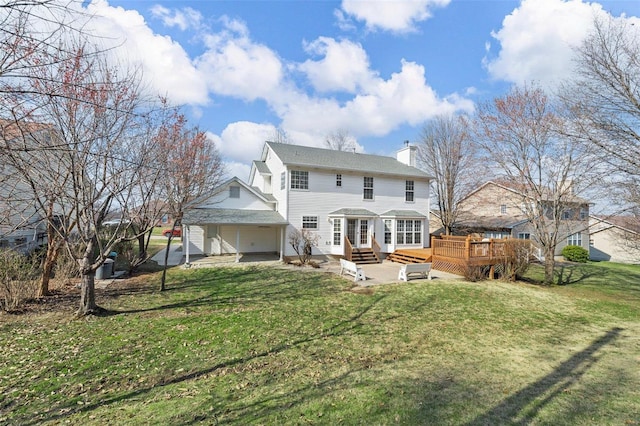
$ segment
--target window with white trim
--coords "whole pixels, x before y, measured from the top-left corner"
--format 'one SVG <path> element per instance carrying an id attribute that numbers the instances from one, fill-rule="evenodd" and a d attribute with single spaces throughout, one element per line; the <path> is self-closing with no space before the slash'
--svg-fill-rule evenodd
<path id="1" fill-rule="evenodd" d="M 341 219 L 334 219 L 333 224 L 333 245 L 338 246 L 340 246 L 342 241 L 341 228 Z"/>
<path id="2" fill-rule="evenodd" d="M 582 234 L 580 233 L 576 233 L 569 235 L 567 239 L 567 245 L 571 245 L 582 246 Z"/>
<path id="3" fill-rule="evenodd" d="M 526 240 L 530 239 L 530 233 L 526 232 L 520 232 L 522 233 L 518 233 L 517 238 L 520 239 L 526 239 Z"/>
<path id="4" fill-rule="evenodd" d="M 229 189 L 229 198 L 240 198 L 240 187 L 238 186 L 230 186 Z"/>
<path id="5" fill-rule="evenodd" d="M 373 188 L 374 178 L 372 177 L 366 177 L 365 175 L 364 179 L 363 188 L 363 199 L 368 200 L 373 200 L 374 198 Z"/>
<path id="6" fill-rule="evenodd" d="M 507 212 L 507 208 L 506 204 L 502 204 L 500 207 L 500 214 L 506 214 Z"/>
<path id="7" fill-rule="evenodd" d="M 401 219 L 396 221 L 396 240 L 397 244 L 420 244 L 421 240 L 422 232 L 421 233 L 422 225 L 421 220 L 403 220 Z"/>
<path id="8" fill-rule="evenodd" d="M 336 174 L 336 187 L 342 187 L 342 174 Z"/>
<path id="9" fill-rule="evenodd" d="M 303 216 L 302 219 L 302 228 L 305 229 L 318 229 L 318 216 Z"/>
<path id="10" fill-rule="evenodd" d="M 572 213 L 573 212 L 569 209 L 562 211 L 562 220 L 567 220 L 571 219 Z"/>
<path id="11" fill-rule="evenodd" d="M 385 219 L 384 222 L 384 243 L 387 244 L 392 244 L 392 221 L 389 219 Z"/>
<path id="12" fill-rule="evenodd" d="M 290 174 L 291 184 L 291 189 L 298 189 L 309 190 L 309 180 L 308 171 L 291 170 Z"/>
<path id="13" fill-rule="evenodd" d="M 280 175 L 280 188 L 281 190 L 285 190 L 286 188 L 286 173 L 284 170 Z"/>
<path id="14" fill-rule="evenodd" d="M 414 202 L 414 181 L 412 180 L 407 180 L 405 183 L 405 201 L 408 202 Z"/>

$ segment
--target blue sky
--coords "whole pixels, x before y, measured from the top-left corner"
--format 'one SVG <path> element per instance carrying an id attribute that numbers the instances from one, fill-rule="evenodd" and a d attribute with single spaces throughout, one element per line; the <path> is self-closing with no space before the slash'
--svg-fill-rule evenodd
<path id="1" fill-rule="evenodd" d="M 91 24 L 96 34 L 107 36 L 119 45 L 120 59 L 140 65 L 150 88 L 169 97 L 174 103 L 183 105 L 192 123 L 199 125 L 218 146 L 230 173 L 246 180 L 251 159 L 258 159 L 264 141 L 273 137 L 276 128 L 284 129 L 293 143 L 322 147 L 326 136 L 340 130 L 354 136 L 362 152 L 393 155 L 405 139 L 416 143 L 423 123 L 438 114 L 471 113 L 478 103 L 503 94 L 513 84 L 534 81 L 550 89 L 571 75 L 573 49 L 588 32 L 594 16 L 608 14 L 640 23 L 640 1 L 521 0 L 299 1 L 152 1 L 95 0 L 84 7 L 95 16 Z"/>

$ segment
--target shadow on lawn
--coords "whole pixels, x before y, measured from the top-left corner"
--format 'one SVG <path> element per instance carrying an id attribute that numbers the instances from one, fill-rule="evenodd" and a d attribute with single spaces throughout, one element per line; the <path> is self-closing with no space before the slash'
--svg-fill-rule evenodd
<path id="1" fill-rule="evenodd" d="M 570 386 L 579 380 L 601 357 L 595 353 L 606 345 L 613 343 L 620 335 L 622 328 L 613 328 L 605 334 L 591 343 L 587 348 L 577 353 L 561 364 L 549 374 L 507 398 L 484 414 L 471 421 L 467 425 L 510 424 L 527 424 L 534 420 L 539 412 L 556 398 L 566 392 Z"/>
<path id="2" fill-rule="evenodd" d="M 210 367 L 161 381 L 152 385 L 131 391 L 117 396 L 105 397 L 93 403 L 80 407 L 70 404 L 55 407 L 41 417 L 22 423 L 24 425 L 34 425 L 50 421 L 59 421 L 74 414 L 86 412 L 112 404 L 136 398 L 147 393 L 151 390 L 200 378 L 224 368 L 246 363 L 256 359 L 280 353 L 303 344 L 332 337 L 337 337 L 358 329 L 363 325 L 358 321 L 387 296 L 379 295 L 370 299 L 370 303 L 359 312 L 351 317 L 336 324 L 327 330 L 319 333 L 301 338 L 292 342 L 282 343 L 260 353 L 253 353 L 247 356 L 233 359 L 216 364 Z M 338 380 L 338 377 L 327 381 Z M 350 374 L 354 371 L 345 374 Z"/>
<path id="3" fill-rule="evenodd" d="M 194 294 L 201 293 L 200 297 L 191 297 L 176 302 L 144 307 L 128 309 L 104 309 L 100 312 L 99 316 L 109 316 L 167 310 L 183 308 L 192 309 L 204 306 L 211 308 L 219 307 L 240 306 L 250 303 L 255 304 L 271 303 L 276 300 L 290 300 L 318 293 L 326 292 L 325 282 L 331 282 L 331 277 L 321 274 L 292 274 L 282 270 L 272 270 L 261 268 L 250 267 L 243 268 L 200 269 L 193 274 L 169 283 L 168 289 L 164 292 L 160 292 L 148 285 L 135 289 L 117 289 L 105 291 L 105 298 L 114 299 L 124 295 L 153 294 L 175 298 L 178 293 L 189 290 L 186 294 Z"/>
<path id="4" fill-rule="evenodd" d="M 590 265 L 571 265 L 561 264 L 554 269 L 554 274 L 557 278 L 555 282 L 559 285 L 568 285 L 582 282 L 590 278 L 598 276 L 606 276 L 609 272 L 602 268 L 597 268 Z"/>

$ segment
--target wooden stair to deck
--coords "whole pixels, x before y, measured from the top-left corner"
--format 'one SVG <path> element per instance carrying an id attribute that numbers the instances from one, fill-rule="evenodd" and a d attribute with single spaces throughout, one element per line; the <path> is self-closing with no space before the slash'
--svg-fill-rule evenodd
<path id="1" fill-rule="evenodd" d="M 422 249 L 399 249 L 388 255 L 385 259 L 398 263 L 406 264 L 415 263 L 432 263 L 432 254 L 431 249 L 427 248 Z"/>
<path id="2" fill-rule="evenodd" d="M 359 264 L 369 264 L 380 263 L 380 261 L 374 250 L 370 248 L 354 248 L 352 252 L 351 259 L 354 263 Z"/>

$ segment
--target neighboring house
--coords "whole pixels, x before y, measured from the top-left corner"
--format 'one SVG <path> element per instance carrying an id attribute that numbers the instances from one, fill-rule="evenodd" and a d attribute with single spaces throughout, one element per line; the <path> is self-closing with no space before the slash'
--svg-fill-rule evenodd
<path id="1" fill-rule="evenodd" d="M 590 244 L 589 251 L 591 260 L 604 261 L 609 261 L 623 263 L 640 263 L 640 221 L 637 217 L 631 216 L 614 216 L 600 217 L 592 215 L 589 217 L 590 235 Z"/>
<path id="2" fill-rule="evenodd" d="M 488 181 L 466 196 L 460 203 L 461 210 L 455 233 L 463 235 L 477 233 L 486 238 L 504 238 L 509 237 L 536 240 L 535 231 L 526 214 L 527 203 L 533 202 L 521 192 L 505 183 L 497 181 Z M 577 245 L 589 250 L 589 201 L 575 196 L 567 201 L 567 207 L 562 213 L 562 222 L 559 230 L 560 234 L 559 243 L 556 249 L 556 255 L 560 254 L 565 245 Z"/>
<path id="3" fill-rule="evenodd" d="M 353 249 L 379 247 L 381 254 L 390 253 L 399 248 L 421 248 L 429 246 L 429 225 L 426 215 L 429 210 L 429 188 L 431 177 L 415 167 L 416 147 L 407 145 L 397 153 L 397 158 L 268 142 L 264 146 L 261 158 L 253 162 L 248 184 L 234 177 L 203 197 L 191 203 L 183 218 L 188 252 L 192 254 L 211 254 L 265 252 L 277 252 L 281 257 L 296 255 L 286 238 L 295 229 L 308 229 L 319 236 L 318 245 L 312 249 L 314 255 L 344 256 L 352 245 Z"/>
<path id="4" fill-rule="evenodd" d="M 27 254 L 46 243 L 46 221 L 41 211 L 37 209 L 32 190 L 16 171 L 5 160 L 0 157 L 0 248 L 9 248 Z M 25 122 L 18 127 L 13 121 L 0 119 L 0 143 L 7 147 L 29 145 L 33 138 L 52 138 L 51 126 L 45 124 Z"/>

